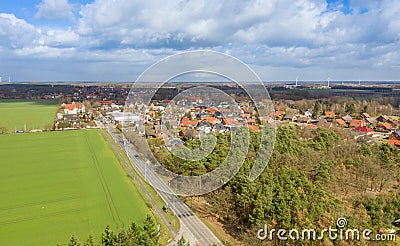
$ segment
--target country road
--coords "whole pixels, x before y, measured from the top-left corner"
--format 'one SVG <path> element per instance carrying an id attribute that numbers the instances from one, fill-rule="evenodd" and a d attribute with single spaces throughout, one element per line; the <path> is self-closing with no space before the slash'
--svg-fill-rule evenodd
<path id="1" fill-rule="evenodd" d="M 170 208 L 179 219 L 181 226 L 180 230 L 177 234 L 172 245 L 176 245 L 177 240 L 183 235 L 186 240 L 190 242 L 190 245 L 223 245 L 220 241 L 211 231 L 191 210 L 183 201 L 178 198 L 168 186 L 154 171 L 147 167 L 145 161 L 141 159 L 133 149 L 124 145 L 124 142 L 120 135 L 116 132 L 114 128 L 103 119 L 101 119 L 101 122 L 115 141 L 126 153 L 130 160 L 131 164 L 142 176 L 147 181 L 151 180 L 153 184 L 157 184 L 158 187 L 162 187 L 163 190 L 168 191 L 167 193 L 156 189 L 157 192 L 167 205 L 169 203 Z M 167 227 L 169 224 L 167 221 Z"/>

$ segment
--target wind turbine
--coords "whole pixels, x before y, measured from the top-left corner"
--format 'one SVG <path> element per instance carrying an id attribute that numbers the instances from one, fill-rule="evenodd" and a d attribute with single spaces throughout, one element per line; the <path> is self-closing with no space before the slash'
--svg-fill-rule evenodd
<path id="1" fill-rule="evenodd" d="M 0 75 L 0 82 L 2 82 L 2 77 Z"/>
<path id="2" fill-rule="evenodd" d="M 9 84 L 11 82 L 11 78 L 9 74 L 8 79 Z"/>
<path id="3" fill-rule="evenodd" d="M 359 78 L 359 86 L 361 86 L 361 80 Z"/>
<path id="4" fill-rule="evenodd" d="M 295 86 L 297 87 L 298 85 L 298 77 L 297 75 L 296 80 Z"/>
<path id="5" fill-rule="evenodd" d="M 331 80 L 329 76 L 327 79 L 327 86 L 330 87 L 330 80 Z"/>

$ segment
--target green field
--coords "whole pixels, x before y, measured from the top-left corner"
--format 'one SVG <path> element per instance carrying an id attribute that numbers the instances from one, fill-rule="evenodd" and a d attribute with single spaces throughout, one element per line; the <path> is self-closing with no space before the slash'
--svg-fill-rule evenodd
<path id="1" fill-rule="evenodd" d="M 101 234 L 107 224 L 111 225 L 114 231 L 123 225 L 127 225 L 134 221 L 138 224 L 142 224 L 146 215 L 151 213 L 136 187 L 121 166 L 119 161 L 98 130 L 83 130 L 79 131 L 55 132 L 10 135 L 0 135 L 0 245 L 47 245 L 66 244 L 73 233 L 82 241 L 90 234 L 97 236 Z"/>
<path id="2" fill-rule="evenodd" d="M 36 100 L 32 101 L 22 100 L 0 100 L 0 127 L 5 127 L 7 132 L 13 132 L 16 130 L 24 130 L 25 126 L 27 131 L 34 129 L 43 129 L 53 124 L 54 118 L 57 111 L 57 101 L 53 100 Z"/>

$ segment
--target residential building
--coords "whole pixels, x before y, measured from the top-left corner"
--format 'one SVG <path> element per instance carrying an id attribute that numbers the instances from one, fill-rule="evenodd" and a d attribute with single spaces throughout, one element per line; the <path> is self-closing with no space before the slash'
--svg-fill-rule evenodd
<path id="1" fill-rule="evenodd" d="M 342 119 L 336 119 L 332 121 L 333 125 L 335 126 L 342 127 L 346 127 L 347 125 L 347 123 Z"/>
<path id="2" fill-rule="evenodd" d="M 321 127 L 330 128 L 332 127 L 333 123 L 328 121 L 325 119 L 322 118 L 317 121 L 317 126 Z"/>
<path id="3" fill-rule="evenodd" d="M 80 103 L 74 103 L 74 102 L 71 104 L 66 104 L 64 110 L 64 114 L 78 114 L 85 113 L 85 108 L 84 104 Z"/>
<path id="4" fill-rule="evenodd" d="M 278 119 L 283 119 L 281 118 L 285 115 L 285 111 L 276 111 L 275 114 L 275 118 Z"/>
<path id="5" fill-rule="evenodd" d="M 393 133 L 389 135 L 389 140 L 400 140 L 400 130 L 397 131 L 393 132 L 391 132 Z"/>
<path id="6" fill-rule="evenodd" d="M 356 127 L 354 128 L 359 127 L 366 127 L 367 125 L 367 123 L 363 120 L 355 120 L 351 121 L 351 122 L 349 126 L 352 127 Z"/>
<path id="7" fill-rule="evenodd" d="M 313 115 L 313 111 L 310 109 L 308 109 L 304 114 L 305 116 L 311 118 Z"/>
<path id="8" fill-rule="evenodd" d="M 340 118 L 343 120 L 348 124 L 350 124 L 353 120 L 353 119 L 350 115 L 346 115 Z"/>
<path id="9" fill-rule="evenodd" d="M 369 133 L 373 132 L 373 130 L 365 126 L 360 126 L 355 128 L 352 130 L 365 133 Z"/>
<path id="10" fill-rule="evenodd" d="M 365 121 L 367 118 L 371 118 L 371 116 L 367 113 L 362 113 L 361 116 Z"/>
<path id="11" fill-rule="evenodd" d="M 391 119 L 386 115 L 381 115 L 375 119 L 379 122 L 387 122 Z"/>
<path id="12" fill-rule="evenodd" d="M 325 111 L 324 116 L 327 118 L 334 118 L 335 117 L 335 113 L 332 111 Z"/>
<path id="13" fill-rule="evenodd" d="M 392 125 L 388 122 L 381 122 L 383 123 L 379 123 L 375 128 L 377 131 L 388 132 L 392 130 Z"/>
<path id="14" fill-rule="evenodd" d="M 367 125 L 371 125 L 375 123 L 375 119 L 371 117 L 363 119 L 366 121 Z"/>
<path id="15" fill-rule="evenodd" d="M 298 117 L 297 122 L 302 123 L 309 123 L 310 122 L 310 118 L 306 116 L 301 116 L 303 117 Z"/>
<path id="16" fill-rule="evenodd" d="M 297 120 L 297 116 L 292 115 L 290 114 L 286 114 L 283 118 L 283 120 L 290 121 L 296 121 Z"/>

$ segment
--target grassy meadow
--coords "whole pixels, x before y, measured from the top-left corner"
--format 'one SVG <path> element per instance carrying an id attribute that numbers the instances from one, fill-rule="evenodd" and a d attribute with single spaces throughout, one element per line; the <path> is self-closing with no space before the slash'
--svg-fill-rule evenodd
<path id="1" fill-rule="evenodd" d="M 151 213 L 137 188 L 126 174 L 119 161 L 98 130 L 53 132 L 11 135 L 0 135 L 0 245 L 55 245 L 59 243 L 65 245 L 73 233 L 82 243 L 90 233 L 96 237 L 104 230 L 105 225 L 109 225 L 115 231 L 123 225 L 128 225 L 133 221 L 141 225 L 147 214 Z M 43 106 L 44 115 L 51 116 L 55 111 L 54 105 Z"/>
<path id="2" fill-rule="evenodd" d="M 0 127 L 5 127 L 7 132 L 13 132 L 16 130 L 24 130 L 25 126 L 27 131 L 34 129 L 43 129 L 47 126 L 52 126 L 55 115 L 57 111 L 57 101 L 55 100 L 0 100 Z"/>

